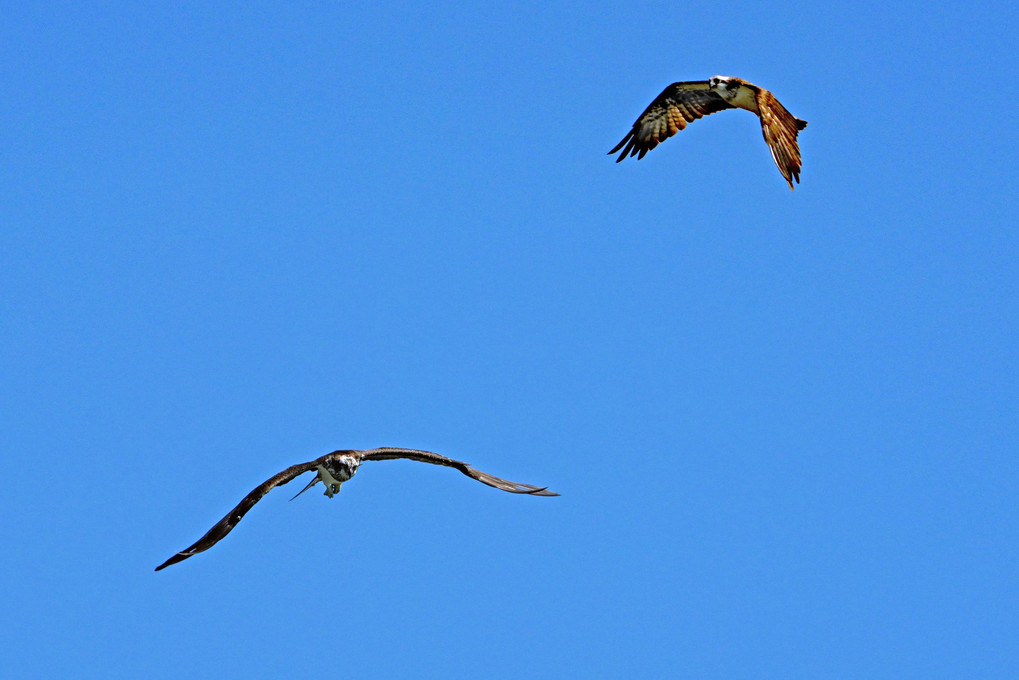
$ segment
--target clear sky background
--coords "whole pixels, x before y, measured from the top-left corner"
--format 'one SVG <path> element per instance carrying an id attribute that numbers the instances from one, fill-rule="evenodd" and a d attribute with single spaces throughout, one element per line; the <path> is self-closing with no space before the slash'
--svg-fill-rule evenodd
<path id="1" fill-rule="evenodd" d="M 12 678 L 658 678 L 1015 678 L 1019 672 L 1019 446 L 1016 15 L 1013 3 L 548 3 L 499 5 L 416 3 L 187 3 L 9 3 L 0 29 L 0 414 L 5 467 L 0 675 Z M 668 83 L 733 74 L 769 89 L 801 119 L 802 185 L 789 192 L 750 113 L 724 112 L 697 122 L 638 162 L 605 155 Z M 332 501 L 315 492 L 288 503 L 306 477 L 268 495 L 219 546 L 157 574 L 153 567 L 193 542 L 253 487 L 283 468 L 337 449 L 387 445 L 430 449 L 517 481 L 551 486 L 560 499 L 506 495 L 446 469 L 405 461 L 367 463 Z"/>

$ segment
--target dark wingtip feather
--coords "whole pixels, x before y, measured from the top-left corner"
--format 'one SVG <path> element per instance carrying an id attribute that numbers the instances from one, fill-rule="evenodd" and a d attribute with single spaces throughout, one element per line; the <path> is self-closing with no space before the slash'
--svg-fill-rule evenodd
<path id="1" fill-rule="evenodd" d="M 620 162 L 628 155 L 632 156 L 634 152 L 635 142 L 634 132 L 632 129 L 607 155 L 611 155 L 622 149 L 621 153 L 616 160 L 616 164 Z"/>
<path id="2" fill-rule="evenodd" d="M 804 120 L 796 118 L 796 123 L 798 131 L 799 130 L 803 130 L 808 124 L 808 122 Z"/>
<path id="3" fill-rule="evenodd" d="M 523 494 L 549 497 L 554 496 L 559 496 L 560 494 L 549 490 L 547 487 L 537 487 L 537 486 L 520 483 L 513 483 L 516 488 L 513 492 Z"/>
<path id="4" fill-rule="evenodd" d="M 167 567 L 177 563 L 185 559 L 191 555 L 187 554 L 181 553 L 177 553 L 162 564 L 156 567 L 154 571 L 159 571 Z"/>
<path id="5" fill-rule="evenodd" d="M 609 151 L 607 155 L 612 155 L 618 151 L 630 140 L 633 135 L 633 130 L 631 130 L 613 149 Z"/>

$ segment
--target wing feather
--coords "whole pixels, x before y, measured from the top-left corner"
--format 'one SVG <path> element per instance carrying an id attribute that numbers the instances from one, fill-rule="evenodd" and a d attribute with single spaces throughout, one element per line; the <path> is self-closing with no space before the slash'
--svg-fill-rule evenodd
<path id="1" fill-rule="evenodd" d="M 763 135 L 768 145 L 775 163 L 792 190 L 794 188 L 793 179 L 798 183 L 802 162 L 797 140 L 799 130 L 806 128 L 807 122 L 793 116 L 785 108 L 769 91 L 759 88 L 757 99 Z"/>
<path id="2" fill-rule="evenodd" d="M 271 490 L 275 487 L 287 483 L 305 472 L 315 469 L 318 464 L 333 453 L 312 461 L 294 465 L 268 479 L 245 496 L 238 505 L 219 521 L 202 537 L 188 548 L 175 554 L 154 570 L 158 571 L 184 560 L 193 555 L 207 550 L 225 537 L 254 505 Z"/>
<path id="3" fill-rule="evenodd" d="M 385 447 L 361 452 L 362 461 L 378 460 L 407 459 L 454 468 L 473 479 L 498 489 L 513 493 L 543 496 L 558 496 L 559 494 L 542 487 L 509 481 L 475 469 L 468 464 L 439 454 L 427 451 L 389 447 Z"/>
<path id="4" fill-rule="evenodd" d="M 637 155 L 638 160 L 664 140 L 682 130 L 690 123 L 704 116 L 733 107 L 708 87 L 708 81 L 676 82 L 666 88 L 647 108 L 635 122 L 629 133 L 607 154 L 611 155 L 622 149 L 616 161 L 618 163 L 628 156 Z"/>

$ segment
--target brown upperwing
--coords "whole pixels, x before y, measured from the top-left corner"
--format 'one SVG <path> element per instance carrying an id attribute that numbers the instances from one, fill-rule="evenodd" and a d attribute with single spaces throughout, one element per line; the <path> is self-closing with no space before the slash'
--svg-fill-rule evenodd
<path id="1" fill-rule="evenodd" d="M 186 549 L 175 554 L 154 570 L 158 571 L 184 560 L 193 555 L 207 550 L 225 537 L 254 505 L 271 490 L 275 487 L 287 483 L 305 472 L 315 469 L 318 464 L 336 452 L 321 457 L 313 461 L 294 465 L 268 479 L 245 496 L 238 505 L 211 528 L 208 532 L 192 545 Z"/>
<path id="2" fill-rule="evenodd" d="M 608 154 L 613 154 L 622 149 L 616 163 L 622 161 L 626 157 L 636 155 L 640 159 L 650 150 L 669 137 L 684 129 L 687 124 L 707 115 L 733 107 L 708 87 L 708 81 L 676 82 L 666 88 L 647 108 L 635 122 L 629 133 Z"/>
<path id="3" fill-rule="evenodd" d="M 513 493 L 543 496 L 558 496 L 559 494 L 542 487 L 509 481 L 475 469 L 466 463 L 449 458 L 433 452 L 418 450 L 386 447 L 362 452 L 362 461 L 373 460 L 407 459 L 454 468 L 471 478 L 498 489 Z"/>

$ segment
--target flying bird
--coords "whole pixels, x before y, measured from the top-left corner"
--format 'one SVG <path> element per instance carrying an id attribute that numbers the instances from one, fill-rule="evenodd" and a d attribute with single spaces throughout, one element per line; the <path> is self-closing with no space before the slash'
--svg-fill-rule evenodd
<path id="1" fill-rule="evenodd" d="M 340 491 L 340 486 L 353 476 L 362 462 L 380 460 L 407 459 L 454 468 L 466 475 L 489 486 L 513 493 L 541 496 L 559 496 L 546 488 L 509 481 L 474 469 L 469 464 L 427 451 L 401 448 L 384 447 L 368 450 L 338 450 L 311 461 L 294 465 L 280 472 L 264 482 L 244 497 L 239 504 L 217 523 L 201 538 L 188 548 L 175 554 L 154 570 L 158 571 L 184 560 L 193 555 L 207 550 L 224 538 L 259 500 L 275 487 L 289 482 L 305 472 L 317 470 L 316 477 L 290 500 L 296 498 L 320 481 L 325 484 L 325 495 L 331 498 Z"/>
<path id="2" fill-rule="evenodd" d="M 639 159 L 661 142 L 685 128 L 687 124 L 707 115 L 730 108 L 745 109 L 759 116 L 764 138 L 782 175 L 793 189 L 793 178 L 798 183 L 802 162 L 797 140 L 798 132 L 807 126 L 807 122 L 791 115 L 769 91 L 736 77 L 715 76 L 706 81 L 677 82 L 667 87 L 650 105 L 636 121 L 631 130 L 609 154 L 622 150 L 616 162 L 620 162 L 627 156 L 637 155 Z"/>

